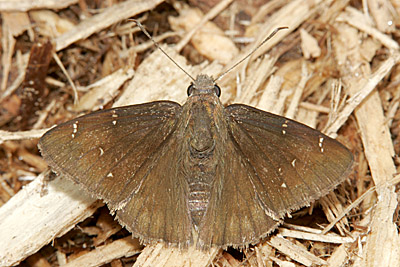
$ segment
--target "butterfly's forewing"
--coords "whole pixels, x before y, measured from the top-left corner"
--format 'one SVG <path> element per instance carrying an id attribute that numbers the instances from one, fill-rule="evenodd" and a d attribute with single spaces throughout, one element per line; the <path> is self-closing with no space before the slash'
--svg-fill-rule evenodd
<path id="1" fill-rule="evenodd" d="M 232 142 L 240 152 L 240 156 L 251 165 L 254 171 L 249 176 L 257 195 L 257 199 L 265 209 L 269 210 L 281 217 L 293 210 L 306 205 L 323 196 L 333 189 L 345 179 L 351 167 L 353 161 L 352 154 L 342 144 L 312 128 L 291 120 L 244 105 L 236 104 L 225 108 L 229 115 Z"/>
<path id="2" fill-rule="evenodd" d="M 63 174 L 80 185 L 93 195 L 104 200 L 112 210 L 117 210 L 119 219 L 135 235 L 147 240 L 163 238 L 167 226 L 169 232 L 173 227 L 182 230 L 178 236 L 171 237 L 172 241 L 185 243 L 190 236 L 190 223 L 186 204 L 184 202 L 186 192 L 184 188 L 175 186 L 175 166 L 171 166 L 172 160 L 165 167 L 165 150 L 174 153 L 171 137 L 175 131 L 177 118 L 181 111 L 181 106 L 177 103 L 166 101 L 160 101 L 138 105 L 118 108 L 96 112 L 64 123 L 46 133 L 41 139 L 39 144 L 43 157 L 55 171 Z M 172 209 L 169 214 L 162 212 L 154 212 L 161 208 L 160 201 L 165 205 L 175 205 L 177 209 Z M 132 205 L 132 198 L 137 199 L 137 205 Z M 149 228 L 149 221 L 155 226 Z M 174 190 L 174 194 L 170 194 L 169 190 Z M 177 220 L 171 220 L 170 216 Z M 168 158 L 173 157 L 169 154 Z"/>

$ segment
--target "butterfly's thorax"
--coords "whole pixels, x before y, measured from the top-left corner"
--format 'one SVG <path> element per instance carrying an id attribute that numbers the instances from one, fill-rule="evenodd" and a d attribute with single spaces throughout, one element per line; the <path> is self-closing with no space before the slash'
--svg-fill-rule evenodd
<path id="1" fill-rule="evenodd" d="M 183 114 L 188 114 L 182 121 L 184 125 L 182 150 L 184 157 L 182 161 L 184 165 L 185 175 L 188 185 L 189 193 L 188 204 L 192 219 L 195 225 L 198 226 L 207 209 L 210 197 L 211 188 L 215 178 L 218 161 L 218 156 L 221 151 L 223 141 L 224 129 L 222 121 L 224 118 L 224 109 L 218 98 L 215 94 L 203 94 L 189 97 L 183 108 L 184 110 Z"/>

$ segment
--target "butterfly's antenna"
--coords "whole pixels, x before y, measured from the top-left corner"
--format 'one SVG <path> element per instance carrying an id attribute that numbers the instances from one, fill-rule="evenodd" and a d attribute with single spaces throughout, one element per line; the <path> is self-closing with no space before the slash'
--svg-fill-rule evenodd
<path id="1" fill-rule="evenodd" d="M 144 27 L 139 21 L 134 19 L 129 19 L 135 22 L 140 29 L 154 44 L 164 55 L 168 58 L 180 69 L 188 76 L 189 76 L 192 81 L 195 81 L 195 79 L 184 69 L 173 59 L 163 50 L 160 46 L 152 37 Z"/>
<path id="2" fill-rule="evenodd" d="M 256 47 L 246 56 L 242 59 L 236 63 L 231 67 L 227 70 L 218 76 L 214 81 L 215 82 L 220 79 L 237 66 L 247 59 L 257 50 L 264 44 L 269 40 L 279 31 L 284 29 L 288 29 L 288 27 L 278 27 Z"/>

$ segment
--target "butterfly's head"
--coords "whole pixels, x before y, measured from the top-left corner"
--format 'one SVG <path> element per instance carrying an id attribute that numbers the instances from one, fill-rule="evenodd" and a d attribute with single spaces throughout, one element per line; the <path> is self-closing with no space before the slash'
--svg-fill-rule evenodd
<path id="1" fill-rule="evenodd" d="M 188 88 L 187 91 L 188 96 L 196 95 L 209 94 L 214 94 L 219 97 L 220 97 L 221 93 L 221 91 L 218 85 L 217 85 L 212 77 L 204 74 L 199 74 L 196 78 L 191 84 Z"/>

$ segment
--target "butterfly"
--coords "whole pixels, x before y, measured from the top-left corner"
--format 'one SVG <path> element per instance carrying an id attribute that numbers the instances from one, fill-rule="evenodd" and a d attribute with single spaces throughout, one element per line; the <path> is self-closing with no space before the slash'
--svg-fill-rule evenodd
<path id="1" fill-rule="evenodd" d="M 224 107 L 219 98 L 221 90 L 212 77 L 199 74 L 187 89 L 188 97 L 186 103 L 182 105 L 171 101 L 158 101 L 98 111 L 66 122 L 48 131 L 39 141 L 39 147 L 44 158 L 56 173 L 61 173 L 79 185 L 92 195 L 104 201 L 122 225 L 145 243 L 163 242 L 181 247 L 193 245 L 205 249 L 212 246 L 225 247 L 244 247 L 258 242 L 278 226 L 286 214 L 307 205 L 331 191 L 346 178 L 351 168 L 353 157 L 347 148 L 335 140 L 301 123 L 242 104 L 234 104 Z"/>

